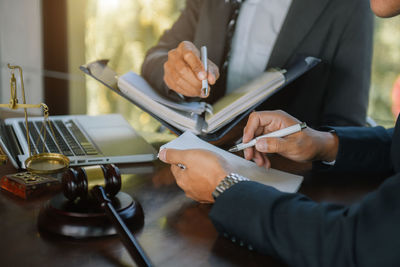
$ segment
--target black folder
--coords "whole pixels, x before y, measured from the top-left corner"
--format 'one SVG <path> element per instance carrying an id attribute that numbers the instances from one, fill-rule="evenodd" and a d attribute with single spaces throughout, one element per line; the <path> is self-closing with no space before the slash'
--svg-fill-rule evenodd
<path id="1" fill-rule="evenodd" d="M 163 125 L 169 129 L 174 133 L 180 135 L 184 132 L 169 123 L 169 122 L 161 118 L 148 110 L 145 105 L 133 100 L 125 95 L 118 87 L 118 76 L 116 72 L 107 66 L 109 60 L 99 60 L 80 66 L 80 68 L 83 72 L 92 77 L 113 91 L 126 99 L 143 110 L 156 119 Z M 314 57 L 301 57 L 288 67 L 284 73 L 285 81 L 274 93 L 284 88 L 293 81 L 316 66 L 321 60 Z M 268 95 L 265 99 L 261 99 L 260 101 L 237 116 L 227 124 L 216 131 L 211 133 L 202 133 L 198 135 L 201 139 L 209 142 L 216 141 L 220 139 L 232 129 L 236 125 L 261 104 L 272 95 Z"/>

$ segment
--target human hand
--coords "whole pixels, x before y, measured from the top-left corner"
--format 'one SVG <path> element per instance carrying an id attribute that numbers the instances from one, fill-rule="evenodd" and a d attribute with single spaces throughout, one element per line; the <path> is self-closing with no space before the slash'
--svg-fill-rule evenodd
<path id="1" fill-rule="evenodd" d="M 208 76 L 200 59 L 200 53 L 194 44 L 188 41 L 184 41 L 179 44 L 177 48 L 173 49 L 168 52 L 168 59 L 164 65 L 164 80 L 167 86 L 172 90 L 185 96 L 192 97 L 209 97 L 201 95 L 202 80 L 207 79 L 210 85 L 214 85 L 219 76 L 219 69 L 212 61 L 208 60 Z"/>
<path id="2" fill-rule="evenodd" d="M 179 187 L 185 191 L 187 197 L 191 198 L 199 202 L 206 203 L 210 203 L 214 202 L 212 195 L 212 193 L 220 182 L 222 180 L 228 175 L 228 165 L 225 160 L 216 154 L 210 151 L 197 149 L 188 150 L 164 149 L 159 152 L 159 159 L 164 162 L 171 164 L 171 171 L 173 174 Z M 178 167 L 178 164 L 182 164 L 187 168 L 183 169 Z"/>
<path id="3" fill-rule="evenodd" d="M 263 138 L 259 139 L 254 147 L 245 149 L 244 154 L 247 160 L 253 159 L 258 166 L 270 167 L 270 162 L 264 153 L 277 153 L 292 160 L 300 162 L 307 162 L 315 160 L 333 161 L 336 157 L 338 149 L 338 139 L 336 135 L 328 132 L 323 132 L 317 131 L 308 127 L 301 131 L 282 138 Z M 246 126 L 244 129 L 243 142 L 246 143 L 258 136 L 300 123 L 300 121 L 286 113 L 282 111 L 265 111 L 261 112 L 254 112 L 250 115 Z"/>

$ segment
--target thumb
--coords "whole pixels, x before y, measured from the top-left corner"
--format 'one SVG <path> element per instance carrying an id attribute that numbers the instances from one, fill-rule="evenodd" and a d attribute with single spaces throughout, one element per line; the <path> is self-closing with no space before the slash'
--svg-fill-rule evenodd
<path id="1" fill-rule="evenodd" d="M 160 160 L 166 163 L 173 164 L 184 163 L 184 158 L 185 152 L 184 150 L 170 149 L 163 149 L 159 152 L 158 156 Z"/>
<path id="2" fill-rule="evenodd" d="M 287 151 L 288 142 L 284 139 L 282 138 L 262 138 L 258 140 L 257 139 L 256 145 L 255 147 L 257 151 L 264 153 L 282 153 L 286 151 Z"/>

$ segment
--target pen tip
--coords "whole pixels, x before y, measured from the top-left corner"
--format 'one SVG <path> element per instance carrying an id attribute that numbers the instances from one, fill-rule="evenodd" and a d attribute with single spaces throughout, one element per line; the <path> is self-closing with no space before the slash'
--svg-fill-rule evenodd
<path id="1" fill-rule="evenodd" d="M 227 151 L 232 152 L 237 152 L 237 150 L 236 146 L 231 148 Z"/>

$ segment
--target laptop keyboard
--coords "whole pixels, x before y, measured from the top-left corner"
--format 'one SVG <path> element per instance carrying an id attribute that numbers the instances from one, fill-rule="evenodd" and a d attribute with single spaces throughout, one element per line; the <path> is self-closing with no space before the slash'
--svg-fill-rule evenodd
<path id="1" fill-rule="evenodd" d="M 85 155 L 84 151 L 80 148 L 79 144 L 77 143 L 72 135 L 68 130 L 66 125 L 65 125 L 63 121 L 57 120 L 53 122 L 55 123 L 55 125 L 59 128 L 62 134 L 61 134 L 64 138 L 69 147 L 72 151 L 73 154 L 79 156 Z"/>
<path id="2" fill-rule="evenodd" d="M 67 125 L 77 140 L 84 151 L 87 155 L 94 155 L 98 154 L 98 153 L 94 146 L 89 141 L 82 132 L 76 124 L 76 123 L 71 120 L 67 122 Z"/>
<path id="3" fill-rule="evenodd" d="M 98 155 L 99 153 L 90 141 L 85 136 L 73 120 L 69 120 L 65 122 L 61 120 L 51 120 L 52 126 L 57 143 L 63 155 L 70 156 Z M 31 150 L 34 154 L 44 152 L 58 153 L 60 152 L 57 147 L 50 129 L 46 125 L 46 133 L 45 146 L 43 151 L 43 140 L 44 132 L 41 136 L 38 132 L 42 130 L 43 121 L 28 121 L 29 132 L 31 141 Z M 19 124 L 24 133 L 26 133 L 25 124 L 22 120 Z"/>
<path id="4" fill-rule="evenodd" d="M 37 139 L 37 135 L 38 136 L 36 131 L 32 131 L 30 134 L 30 138 L 31 140 L 30 145 L 30 149 L 32 153 L 36 154 L 38 153 L 36 147 L 33 143 L 32 140 L 33 140 Z M 26 138 L 26 132 L 25 123 L 21 121 L 20 123 L 19 121 L 19 125 L 22 130 L 24 134 L 25 140 Z M 27 127 L 31 128 L 33 127 L 29 126 Z M 29 121 L 28 124 L 30 123 Z"/>

